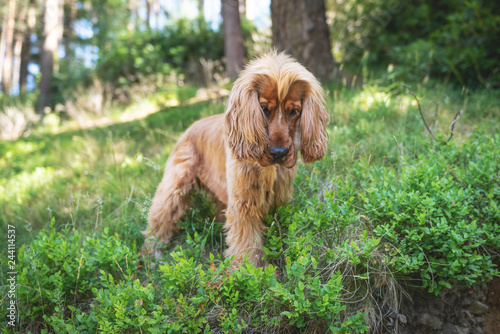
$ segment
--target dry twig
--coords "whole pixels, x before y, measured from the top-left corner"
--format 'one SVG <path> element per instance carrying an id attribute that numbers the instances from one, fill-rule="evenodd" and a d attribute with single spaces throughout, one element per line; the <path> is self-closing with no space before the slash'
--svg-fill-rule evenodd
<path id="1" fill-rule="evenodd" d="M 412 90 L 411 92 L 411 87 L 405 84 L 402 85 L 407 88 L 408 88 L 408 93 L 413 96 L 417 103 L 418 109 L 422 120 L 427 130 L 431 136 L 434 140 L 437 140 L 434 134 L 430 128 L 429 127 L 422 112 L 420 102 L 416 95 Z"/>
<path id="2" fill-rule="evenodd" d="M 428 125 L 423 114 L 421 107 L 420 102 L 416 95 L 412 90 L 411 92 L 411 87 L 403 83 L 404 87 L 408 88 L 408 93 L 413 96 L 417 103 L 418 109 L 422 120 L 427 130 L 431 136 L 434 140 L 438 140 L 437 139 L 431 129 Z M 452 138 L 454 134 L 454 128 L 455 124 L 461 116 L 463 112 L 462 110 L 459 110 L 456 114 L 453 121 L 452 122 L 449 127 L 450 132 L 450 136 L 447 140 L 442 142 L 443 144 L 447 144 Z M 436 102 L 436 115 L 437 117 L 438 108 L 439 106 Z"/>
<path id="3" fill-rule="evenodd" d="M 283 245 L 283 241 L 282 237 L 281 228 L 279 222 L 277 218 L 277 214 L 275 212 L 274 217 L 275 221 L 278 227 L 279 233 L 281 244 L 280 249 L 281 247 L 281 254 L 284 254 L 284 251 L 282 245 Z"/>
<path id="4" fill-rule="evenodd" d="M 75 285 L 74 298 L 74 302 L 76 305 L 77 291 L 77 286 L 80 275 L 80 270 L 82 265 L 82 261 L 83 261 L 84 256 L 82 253 L 79 263 L 77 278 Z"/>
<path id="5" fill-rule="evenodd" d="M 451 140 L 454 134 L 454 128 L 455 124 L 461 116 L 463 112 L 462 110 L 459 110 L 455 116 L 453 122 L 449 125 L 450 135 L 447 141 L 445 142 L 447 143 Z"/>

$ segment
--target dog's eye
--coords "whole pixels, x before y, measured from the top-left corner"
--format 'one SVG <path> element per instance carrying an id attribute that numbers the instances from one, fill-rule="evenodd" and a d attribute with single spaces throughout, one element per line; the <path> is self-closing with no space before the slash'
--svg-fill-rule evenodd
<path id="1" fill-rule="evenodd" d="M 298 114 L 299 114 L 299 110 L 296 108 L 295 108 L 291 110 L 289 115 L 291 116 L 289 117 L 292 117 Z"/>
<path id="2" fill-rule="evenodd" d="M 265 115 L 268 116 L 269 116 L 270 111 L 269 110 L 266 106 L 261 105 L 261 108 Z"/>

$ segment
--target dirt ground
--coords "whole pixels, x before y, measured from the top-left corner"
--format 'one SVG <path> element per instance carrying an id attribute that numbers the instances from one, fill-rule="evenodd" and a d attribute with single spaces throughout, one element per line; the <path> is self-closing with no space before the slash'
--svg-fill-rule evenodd
<path id="1" fill-rule="evenodd" d="M 500 334 L 500 278 L 496 278 L 491 282 L 487 291 L 486 300 L 486 304 L 490 307 L 489 312 L 485 316 L 485 320 L 483 326 L 483 330 L 485 334 Z"/>

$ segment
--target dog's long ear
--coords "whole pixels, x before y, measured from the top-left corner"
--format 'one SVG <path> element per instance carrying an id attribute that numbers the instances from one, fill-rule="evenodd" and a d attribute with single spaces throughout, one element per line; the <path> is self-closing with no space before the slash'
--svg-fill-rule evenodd
<path id="1" fill-rule="evenodd" d="M 225 125 L 227 136 L 227 143 L 231 151 L 236 159 L 251 160 L 259 159 L 262 155 L 265 149 L 267 135 L 265 127 L 265 120 L 262 112 L 256 87 L 256 77 L 245 70 L 240 77 L 235 83 L 228 99 L 225 114 Z"/>
<path id="2" fill-rule="evenodd" d="M 328 139 L 328 135 L 326 131 L 326 126 L 329 121 L 329 116 L 325 108 L 325 102 L 323 90 L 319 82 L 315 78 L 313 82 L 309 81 L 309 88 L 303 103 L 303 109 L 301 119 L 301 151 L 302 161 L 306 163 L 313 162 L 322 158 L 326 154 Z"/>

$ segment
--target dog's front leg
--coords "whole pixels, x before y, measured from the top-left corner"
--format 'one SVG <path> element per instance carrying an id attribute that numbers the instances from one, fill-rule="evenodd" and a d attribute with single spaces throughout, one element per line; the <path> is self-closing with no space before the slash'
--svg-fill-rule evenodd
<path id="1" fill-rule="evenodd" d="M 225 254 L 228 257 L 234 255 L 234 264 L 242 264 L 245 255 L 248 254 L 248 261 L 260 267 L 267 266 L 267 262 L 263 258 L 263 234 L 265 227 L 262 223 L 260 215 L 256 214 L 255 207 L 246 203 L 241 203 L 235 202 L 228 205 L 227 214 L 227 218 L 225 228 L 227 230 L 226 239 L 227 248 Z"/>
<path id="2" fill-rule="evenodd" d="M 241 264 L 246 253 L 250 262 L 261 267 L 268 264 L 263 258 L 263 234 L 266 228 L 262 221 L 263 217 L 268 213 L 270 204 L 270 197 L 272 193 L 272 185 L 262 179 L 259 167 L 243 162 L 237 162 L 233 161 L 231 168 L 227 168 L 228 194 L 228 198 L 227 217 L 225 227 L 227 232 L 226 237 L 226 243 L 228 247 L 225 252 L 226 256 L 235 256 L 234 260 L 235 264 Z"/>

